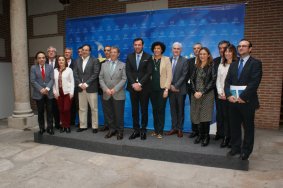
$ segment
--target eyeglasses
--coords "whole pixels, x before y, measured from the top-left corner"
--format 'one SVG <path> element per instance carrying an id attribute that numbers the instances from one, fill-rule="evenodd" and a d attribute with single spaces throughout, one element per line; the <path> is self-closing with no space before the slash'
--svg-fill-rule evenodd
<path id="1" fill-rule="evenodd" d="M 111 51 L 106 49 L 105 49 L 104 51 Z"/>
<path id="2" fill-rule="evenodd" d="M 245 48 L 250 47 L 247 45 L 238 45 L 237 48 L 242 48 L 240 47 Z"/>

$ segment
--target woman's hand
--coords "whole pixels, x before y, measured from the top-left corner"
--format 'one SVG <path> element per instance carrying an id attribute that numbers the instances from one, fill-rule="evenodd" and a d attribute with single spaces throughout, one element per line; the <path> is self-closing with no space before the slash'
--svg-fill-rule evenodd
<path id="1" fill-rule="evenodd" d="M 168 90 L 166 88 L 163 93 L 163 98 L 167 98 L 168 96 Z"/>
<path id="2" fill-rule="evenodd" d="M 202 93 L 200 92 L 195 92 L 194 96 L 196 99 L 200 99 L 202 97 Z"/>

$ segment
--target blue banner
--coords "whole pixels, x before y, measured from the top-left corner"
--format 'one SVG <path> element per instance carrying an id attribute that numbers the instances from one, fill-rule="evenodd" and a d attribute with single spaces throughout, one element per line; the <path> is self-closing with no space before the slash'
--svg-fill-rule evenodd
<path id="1" fill-rule="evenodd" d="M 120 59 L 125 62 L 127 55 L 133 51 L 133 39 L 137 37 L 141 37 L 145 40 L 144 51 L 151 53 L 151 44 L 155 41 L 161 41 L 165 43 L 167 48 L 164 54 L 168 56 L 172 56 L 171 49 L 173 42 L 178 41 L 183 44 L 183 50 L 182 55 L 188 58 L 193 57 L 193 51 L 192 47 L 194 43 L 199 42 L 210 49 L 213 57 L 219 56 L 217 45 L 220 40 L 227 40 L 236 45 L 240 39 L 244 37 L 244 26 L 245 4 L 233 4 L 231 5 L 223 5 L 199 7 L 171 9 L 130 13 L 71 19 L 66 20 L 66 47 L 71 47 L 76 52 L 77 48 L 84 44 L 90 44 L 92 47 L 92 55 L 96 57 L 104 57 L 103 49 L 105 45 L 114 45 L 119 47 L 121 51 Z M 125 127 L 132 127 L 131 106 L 128 94 L 127 92 L 127 97 L 125 111 Z M 185 114 L 185 120 L 184 131 L 189 131 L 191 125 L 190 121 L 189 104 L 188 99 L 186 99 Z M 165 130 L 171 129 L 171 122 L 169 101 L 166 108 L 166 119 Z M 149 105 L 149 123 L 148 128 L 153 128 L 153 124 L 151 109 L 151 105 Z M 100 122 L 103 121 L 102 110 L 99 110 L 99 116 Z M 77 54 L 74 52 L 74 58 L 77 58 Z"/>

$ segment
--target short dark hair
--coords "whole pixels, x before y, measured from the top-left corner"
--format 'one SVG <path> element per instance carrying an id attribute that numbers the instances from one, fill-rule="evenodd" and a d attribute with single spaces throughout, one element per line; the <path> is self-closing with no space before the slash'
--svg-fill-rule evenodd
<path id="1" fill-rule="evenodd" d="M 218 43 L 218 47 L 223 44 L 227 44 L 228 47 L 230 44 L 230 42 L 225 40 L 223 40 Z"/>
<path id="2" fill-rule="evenodd" d="M 240 42 L 245 41 L 249 42 L 249 48 L 253 47 L 252 46 L 252 44 L 250 40 L 244 38 L 240 40 Z"/>
<path id="3" fill-rule="evenodd" d="M 104 51 L 106 47 L 110 47 L 111 49 L 111 46 L 110 45 L 106 45 L 104 48 Z"/>
<path id="4" fill-rule="evenodd" d="M 119 47 L 115 46 L 112 46 L 111 49 L 116 49 L 119 54 L 120 52 L 120 51 Z"/>
<path id="5" fill-rule="evenodd" d="M 85 44 L 81 46 L 83 47 L 82 48 L 86 46 L 89 47 L 89 51 L 91 52 L 91 46 L 89 44 Z"/>
<path id="6" fill-rule="evenodd" d="M 144 44 L 144 42 L 142 38 L 138 37 L 139 38 L 135 38 L 133 41 L 134 44 L 136 41 L 142 41 L 143 46 Z"/>
<path id="7" fill-rule="evenodd" d="M 80 46 L 80 48 L 79 46 L 77 50 L 79 50 L 83 48 L 83 46 Z"/>
<path id="8" fill-rule="evenodd" d="M 154 50 L 155 46 L 160 46 L 162 51 L 162 54 L 165 52 L 166 48 L 165 44 L 159 41 L 157 41 L 153 43 L 151 47 L 151 51 L 154 52 Z"/>
<path id="9" fill-rule="evenodd" d="M 36 60 L 39 54 L 44 54 L 45 58 L 46 56 L 46 54 L 42 51 L 38 51 L 35 56 L 35 60 Z"/>

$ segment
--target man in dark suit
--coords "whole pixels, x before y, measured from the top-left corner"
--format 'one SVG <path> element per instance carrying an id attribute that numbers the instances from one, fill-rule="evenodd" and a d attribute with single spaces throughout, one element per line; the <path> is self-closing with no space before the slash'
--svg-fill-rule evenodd
<path id="1" fill-rule="evenodd" d="M 224 125 L 220 122 L 224 122 L 220 120 L 222 119 L 221 118 L 219 113 L 218 113 L 220 105 L 219 106 L 219 101 L 217 89 L 215 86 L 214 93 L 215 98 L 216 112 L 216 124 L 217 128 L 216 130 L 216 134 L 214 138 L 216 140 L 220 140 L 218 139 L 224 138 Z M 223 60 L 224 56 L 224 51 L 230 44 L 230 42 L 225 40 L 223 40 L 219 42 L 218 45 L 219 54 L 220 56 L 213 59 L 214 64 L 215 74 L 217 77 L 218 68 L 220 64 Z"/>
<path id="2" fill-rule="evenodd" d="M 183 137 L 184 112 L 184 106 L 186 94 L 186 86 L 187 80 L 186 80 L 188 72 L 188 59 L 182 56 L 181 55 L 182 48 L 182 44 L 178 42 L 174 42 L 176 43 L 173 43 L 172 48 L 173 57 L 170 58 L 172 66 L 172 72 L 173 78 L 171 83 L 169 96 L 172 125 L 172 129 L 165 135 L 171 135 L 176 134 L 179 138 Z"/>
<path id="3" fill-rule="evenodd" d="M 262 62 L 250 56 L 252 49 L 252 43 L 246 39 L 242 39 L 239 43 L 238 48 L 238 52 L 240 56 L 239 62 L 232 63 L 229 68 L 225 83 L 225 93 L 230 103 L 230 107 L 229 111 L 230 115 L 231 135 L 231 143 L 232 149 L 226 154 L 229 156 L 234 156 L 240 153 L 240 158 L 243 160 L 247 160 L 252 152 L 254 143 L 254 122 L 255 112 L 258 107 L 259 109 L 259 102 L 257 92 L 262 76 Z M 242 86 L 247 87 L 239 94 L 238 98 L 231 93 L 230 88 L 231 85 L 236 86 Z M 244 138 L 242 143 L 241 125 L 243 125 L 244 133 Z"/>
<path id="4" fill-rule="evenodd" d="M 134 49 L 134 53 L 129 54 L 126 61 L 126 73 L 128 81 L 127 89 L 130 93 L 132 108 L 133 127 L 134 131 L 130 136 L 129 139 L 134 139 L 141 136 L 142 141 L 146 139 L 146 129 L 148 121 L 148 107 L 150 91 L 150 78 L 152 70 L 151 63 L 151 55 L 150 55 L 143 51 L 144 42 L 142 38 L 137 38 L 133 40 Z M 141 128 L 140 130 L 139 117 L 139 109 L 141 106 L 141 112 L 142 116 L 141 121 Z"/>
<path id="5" fill-rule="evenodd" d="M 74 95 L 73 99 L 72 97 L 71 112 L 71 121 L 70 121 L 72 126 L 76 126 L 75 125 L 76 114 L 78 113 L 78 86 L 77 88 L 75 84 Z M 73 71 L 74 69 L 74 67 L 76 63 L 74 59 L 72 59 L 72 55 L 73 51 L 71 48 L 65 48 L 64 53 L 64 57 L 66 58 L 68 65 L 68 67 L 72 69 Z"/>
<path id="6" fill-rule="evenodd" d="M 85 130 L 87 130 L 87 114 L 88 104 L 90 105 L 92 116 L 92 125 L 93 133 L 97 133 L 98 131 L 98 112 L 97 103 L 98 81 L 98 77 L 100 69 L 100 65 L 97 59 L 93 57 L 90 56 L 91 50 L 91 46 L 86 44 L 87 45 L 83 45 L 83 53 L 82 58 L 78 60 L 76 67 L 75 65 L 74 73 L 75 83 L 78 87 L 79 105 L 80 127 L 81 128 L 78 128 L 77 132 L 81 132 Z"/>
<path id="7" fill-rule="evenodd" d="M 104 50 L 105 58 L 103 58 L 99 59 L 100 63 L 102 68 L 102 64 L 107 62 L 110 61 L 111 61 L 110 53 L 111 51 L 111 46 L 107 45 L 104 48 Z M 103 127 L 100 128 L 100 131 L 104 131 L 109 130 L 109 126 L 108 124 L 106 114 L 105 116 L 106 111 L 105 106 L 106 108 L 107 104 L 105 104 L 105 102 L 101 96 L 101 99 L 102 104 L 104 119 L 104 123 Z M 102 97 L 103 93 L 101 86 L 99 86 L 99 90 L 98 94 L 99 93 Z"/>
<path id="8" fill-rule="evenodd" d="M 193 73 L 196 67 L 197 58 L 200 50 L 202 48 L 202 44 L 200 43 L 195 43 L 193 47 L 194 57 L 189 59 L 188 62 L 188 66 L 187 81 L 188 79 L 187 86 L 187 91 L 189 98 L 191 104 L 191 80 L 190 80 Z M 189 138 L 193 138 L 199 135 L 198 126 L 198 125 L 192 123 L 192 132 L 189 137 Z"/>
<path id="9" fill-rule="evenodd" d="M 56 48 L 52 46 L 49 46 L 47 50 L 47 55 L 46 64 L 48 64 L 55 69 L 59 67 L 58 62 L 56 58 Z M 59 111 L 57 103 L 57 101 L 54 97 L 53 99 L 52 104 L 52 109 L 55 126 L 56 129 L 59 129 L 60 127 L 60 120 Z"/>

